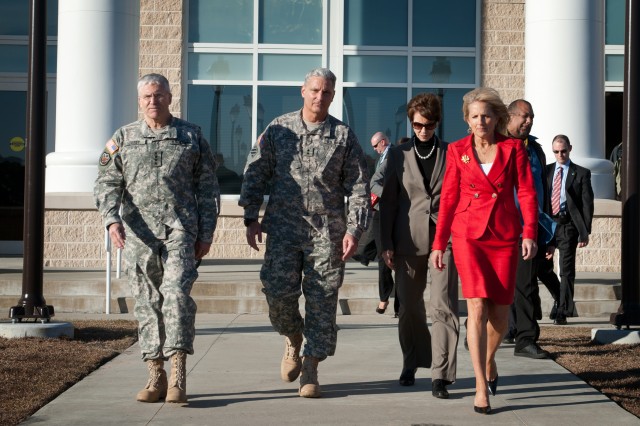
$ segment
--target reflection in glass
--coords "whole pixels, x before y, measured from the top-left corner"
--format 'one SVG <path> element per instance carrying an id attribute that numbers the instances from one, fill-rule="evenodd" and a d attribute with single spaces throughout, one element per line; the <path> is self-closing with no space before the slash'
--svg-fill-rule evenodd
<path id="1" fill-rule="evenodd" d="M 0 35 L 19 36 L 29 36 L 29 12 L 30 2 L 26 0 L 0 0 Z M 47 36 L 57 36 L 58 16 L 58 0 L 47 0 L 46 5 L 46 12 Z"/>
<path id="2" fill-rule="evenodd" d="M 441 56 L 417 56 L 413 58 L 413 81 L 416 83 L 431 83 L 442 84 L 446 83 L 461 84 L 475 84 L 475 57 Z"/>
<path id="3" fill-rule="evenodd" d="M 0 44 L 0 72 L 7 73 L 28 73 L 28 45 L 4 45 Z M 48 45 L 46 48 L 46 72 L 50 74 L 55 74 L 57 71 L 57 45 Z"/>
<path id="4" fill-rule="evenodd" d="M 605 44 L 612 45 L 624 45 L 625 41 L 625 0 L 606 0 L 605 31 Z"/>
<path id="5" fill-rule="evenodd" d="M 379 156 L 373 149 L 370 143 L 371 136 L 380 130 L 387 135 L 392 143 L 396 143 L 398 139 L 407 135 L 406 98 L 406 89 L 400 88 L 350 88 L 344 88 L 343 121 L 349 125 L 355 133 L 366 155 L 368 163 L 371 169 Z"/>
<path id="6" fill-rule="evenodd" d="M 605 81 L 613 81 L 624 82 L 624 55 L 605 55 Z"/>
<path id="7" fill-rule="evenodd" d="M 351 45 L 376 46 L 407 46 L 408 42 L 408 9 L 408 1 L 368 0 L 345 0 L 344 4 L 345 26 L 344 44 Z M 381 15 L 385 19 L 380 19 Z"/>
<path id="8" fill-rule="evenodd" d="M 257 127 L 258 134 L 262 132 L 265 126 L 269 124 L 276 117 L 289 112 L 301 110 L 303 102 L 301 95 L 301 86 L 283 87 L 268 86 L 258 87 L 258 97 L 259 107 L 262 106 L 264 111 L 263 120 L 258 120 Z M 298 78 L 302 79 L 304 76 Z"/>
<path id="9" fill-rule="evenodd" d="M 187 119 L 201 127 L 205 138 L 209 141 L 218 162 L 224 165 L 217 170 L 222 194 L 239 194 L 242 179 L 242 175 L 247 156 L 252 144 L 252 118 L 251 111 L 252 99 L 250 86 L 196 85 L 188 85 Z"/>
<path id="10" fill-rule="evenodd" d="M 413 0 L 413 45 L 423 47 L 476 47 L 476 1 L 468 0 L 458 0 L 436 1 Z"/>
<path id="11" fill-rule="evenodd" d="M 305 44 L 318 45 L 322 44 L 322 0 L 261 0 L 259 16 L 259 43 L 272 44 Z"/>
<path id="12" fill-rule="evenodd" d="M 252 54 L 229 54 L 207 53 L 196 53 L 192 52 L 188 54 L 188 79 L 193 80 L 252 80 Z"/>
<path id="13" fill-rule="evenodd" d="M 253 0 L 189 0 L 189 43 L 252 43 L 253 35 Z"/>
<path id="14" fill-rule="evenodd" d="M 287 81 L 299 81 L 301 77 L 305 75 L 308 71 L 321 66 L 322 59 L 320 55 L 266 54 L 259 55 L 258 80 Z"/>
<path id="15" fill-rule="evenodd" d="M 407 57 L 403 56 L 380 56 L 382 55 L 353 56 L 349 55 L 344 57 L 344 69 L 345 81 L 365 83 L 371 82 L 378 83 L 407 83 Z"/>

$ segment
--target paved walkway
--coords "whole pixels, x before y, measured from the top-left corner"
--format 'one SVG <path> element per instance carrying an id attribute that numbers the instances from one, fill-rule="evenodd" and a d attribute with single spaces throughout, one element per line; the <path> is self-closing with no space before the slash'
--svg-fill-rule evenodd
<path id="1" fill-rule="evenodd" d="M 203 314 L 198 316 L 195 355 L 188 358 L 188 385 L 189 405 L 182 407 L 162 403 L 148 404 L 135 402 L 135 394 L 146 382 L 146 369 L 140 359 L 137 345 L 103 366 L 37 412 L 23 424 L 72 425 L 336 425 L 564 425 L 640 425 L 640 419 L 630 414 L 551 360 L 532 360 L 513 357 L 513 345 L 506 345 L 498 351 L 497 359 L 500 375 L 498 395 L 491 399 L 493 414 L 486 417 L 473 412 L 474 381 L 468 352 L 459 347 L 458 381 L 450 387 L 451 397 L 448 401 L 431 397 L 429 372 L 425 369 L 418 370 L 416 386 L 407 388 L 399 386 L 397 382 L 401 367 L 401 356 L 397 336 L 397 321 L 388 315 L 338 316 L 340 328 L 337 353 L 320 364 L 319 377 L 324 397 L 316 400 L 297 397 L 297 383 L 283 383 L 279 377 L 279 364 L 283 348 L 283 339 L 273 332 L 266 315 Z M 89 317 L 85 315 L 64 314 L 56 316 L 57 321 Z"/>

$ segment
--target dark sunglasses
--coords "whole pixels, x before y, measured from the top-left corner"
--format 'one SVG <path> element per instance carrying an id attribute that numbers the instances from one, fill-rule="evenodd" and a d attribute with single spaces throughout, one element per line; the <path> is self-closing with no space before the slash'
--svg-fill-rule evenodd
<path id="1" fill-rule="evenodd" d="M 439 122 L 435 121 L 433 122 L 427 123 L 413 122 L 411 123 L 413 129 L 419 132 L 420 131 L 424 128 L 427 130 L 432 130 L 436 128 L 438 123 Z"/>
<path id="2" fill-rule="evenodd" d="M 561 150 L 553 150 L 553 153 L 556 154 L 566 154 L 568 152 L 567 149 L 563 149 Z"/>

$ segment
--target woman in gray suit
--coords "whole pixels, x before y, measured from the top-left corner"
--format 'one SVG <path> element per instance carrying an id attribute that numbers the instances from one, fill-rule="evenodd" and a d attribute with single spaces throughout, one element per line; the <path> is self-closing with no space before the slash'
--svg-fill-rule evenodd
<path id="1" fill-rule="evenodd" d="M 448 398 L 446 386 L 453 383 L 456 377 L 456 352 L 459 330 L 459 324 L 457 307 L 458 285 L 457 272 L 451 255 L 450 246 L 446 253 L 446 268 L 440 271 L 431 269 L 431 291 L 429 305 L 433 337 L 428 331 L 424 297 L 427 281 L 428 259 L 435 232 L 445 167 L 446 145 L 435 134 L 435 130 L 441 119 L 441 105 L 438 96 L 430 93 L 422 93 L 411 99 L 407 107 L 407 114 L 415 134 L 408 142 L 392 148 L 388 154 L 383 193 L 380 204 L 382 256 L 388 266 L 395 270 L 396 286 L 400 302 L 399 319 L 399 338 L 403 356 L 403 367 L 399 382 L 403 386 L 414 385 L 417 367 L 432 368 L 432 392 L 435 397 Z"/>

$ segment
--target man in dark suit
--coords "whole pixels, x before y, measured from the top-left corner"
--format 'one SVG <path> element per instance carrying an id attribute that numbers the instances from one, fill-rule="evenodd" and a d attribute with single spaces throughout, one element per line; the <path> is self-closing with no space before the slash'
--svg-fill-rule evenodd
<path id="1" fill-rule="evenodd" d="M 390 142 L 388 136 L 382 132 L 376 132 L 371 139 L 372 148 L 380 155 L 379 159 L 376 163 L 375 171 L 370 181 L 370 185 L 372 196 L 372 207 L 374 211 L 371 225 L 377 251 L 379 275 L 379 304 L 375 311 L 384 315 L 394 288 L 394 283 L 392 270 L 386 264 L 382 256 L 382 246 L 380 232 L 380 220 L 379 207 L 378 203 L 382 196 L 387 156 L 389 149 L 394 146 Z M 399 299 L 394 294 L 394 317 L 398 318 L 399 308 Z"/>
<path id="2" fill-rule="evenodd" d="M 549 197 L 547 191 L 545 170 L 546 160 L 542 147 L 530 133 L 534 117 L 532 106 L 527 100 L 519 99 L 514 101 L 509 105 L 508 110 L 510 117 L 507 127 L 509 136 L 522 140 L 525 145 L 529 158 L 538 197 L 539 208 L 538 239 L 537 243 L 539 248 L 535 257 L 529 260 L 519 258 L 516 275 L 516 292 L 510 320 L 510 331 L 513 335 L 515 343 L 514 356 L 540 359 L 548 357 L 548 352 L 540 348 L 537 343 L 540 331 L 537 321 L 542 319 L 541 301 L 539 295 L 538 278 L 542 281 L 550 292 L 554 300 L 558 299 L 560 282 L 553 271 L 553 254 L 556 245 L 554 235 L 556 223 L 550 217 Z"/>
<path id="3" fill-rule="evenodd" d="M 549 191 L 551 198 L 552 217 L 557 224 L 555 235 L 559 252 L 560 274 L 560 291 L 554 323 L 558 325 L 566 325 L 568 316 L 576 316 L 575 307 L 573 300 L 575 276 L 576 248 L 588 246 L 594 208 L 594 196 L 591 184 L 591 171 L 570 161 L 570 154 L 572 147 L 568 137 L 564 135 L 558 135 L 553 138 L 552 149 L 557 162 L 545 166 Z"/>

